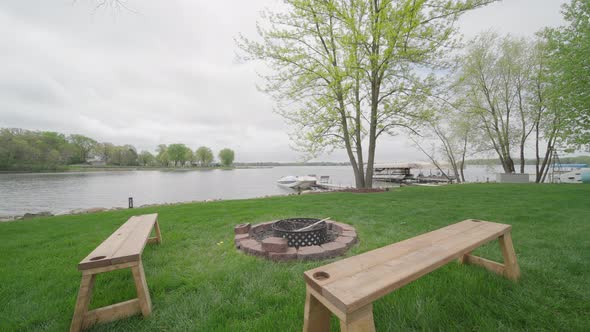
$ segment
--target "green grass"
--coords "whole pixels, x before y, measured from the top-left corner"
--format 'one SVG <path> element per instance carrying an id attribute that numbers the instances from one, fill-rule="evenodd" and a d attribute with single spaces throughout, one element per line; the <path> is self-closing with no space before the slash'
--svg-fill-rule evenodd
<path id="1" fill-rule="evenodd" d="M 474 266 L 463 266 L 452 263 L 388 295 L 374 304 L 375 323 L 378 331 L 409 330 L 476 330 L 587 331 L 590 327 L 590 185 L 514 185 L 483 184 L 436 187 L 407 187 L 390 192 L 367 194 L 337 193 L 178 205 L 73 216 L 63 216 L 0 224 L 0 331 L 64 331 L 69 327 L 80 280 L 76 265 L 131 215 L 158 212 L 164 244 L 146 246 L 143 259 L 154 308 L 151 318 L 135 317 L 93 327 L 93 331 L 300 331 L 302 327 L 305 290 L 302 272 L 330 261 L 275 263 L 239 253 L 233 247 L 233 225 L 244 222 L 253 223 L 294 216 L 328 217 L 354 225 L 361 240 L 347 255 L 355 255 L 469 218 L 475 218 L 512 224 L 514 243 L 522 273 L 520 282 L 514 283 Z M 102 306 L 136 297 L 130 271 L 118 271 L 98 276 L 91 308 Z M 496 242 L 477 250 L 476 254 L 500 261 L 501 255 Z"/>

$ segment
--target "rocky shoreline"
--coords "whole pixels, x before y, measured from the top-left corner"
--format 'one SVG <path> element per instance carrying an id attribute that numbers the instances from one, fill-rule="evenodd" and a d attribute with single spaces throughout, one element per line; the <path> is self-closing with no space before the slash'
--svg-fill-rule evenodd
<path id="1" fill-rule="evenodd" d="M 32 213 L 25 213 L 24 215 L 10 216 L 0 216 L 0 222 L 7 222 L 27 220 L 41 217 L 45 217 L 67 215 L 75 215 L 111 211 L 123 210 L 128 208 L 120 207 L 105 208 L 101 207 L 94 207 L 92 208 L 81 208 L 59 213 L 54 213 L 47 211 Z M 294 195 L 314 193 L 316 194 L 328 192 L 342 192 L 365 193 L 370 193 L 388 191 L 388 189 L 381 188 L 365 189 L 343 188 L 338 190 L 321 190 L 313 191 L 309 190 L 298 193 L 293 193 L 285 195 L 268 195 L 259 197 L 247 198 L 245 199 L 265 198 L 281 196 L 289 196 Z M 222 201 L 222 199 L 209 199 L 201 201 L 196 200 L 194 201 L 176 202 L 172 203 L 165 203 L 145 204 L 135 208 L 142 208 L 166 206 L 182 204 L 200 203 L 207 202 Z"/>
<path id="2" fill-rule="evenodd" d="M 60 213 L 54 213 L 47 211 L 32 213 L 25 213 L 24 215 L 10 216 L 0 216 L 0 222 L 7 222 L 28 220 L 41 217 L 46 217 L 68 215 L 76 215 L 93 213 L 110 211 L 114 211 L 123 210 L 129 208 L 119 207 L 106 208 L 100 207 L 94 207 L 92 208 L 84 208 L 75 209 L 68 211 Z M 221 199 L 210 199 L 202 201 L 192 201 L 168 203 L 145 204 L 134 208 L 144 208 L 166 206 L 183 204 L 198 203 L 208 202 L 221 201 Z"/>

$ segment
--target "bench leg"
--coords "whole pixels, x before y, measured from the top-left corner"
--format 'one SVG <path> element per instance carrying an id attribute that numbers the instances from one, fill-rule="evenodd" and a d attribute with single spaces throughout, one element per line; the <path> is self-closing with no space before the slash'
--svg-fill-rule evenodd
<path id="1" fill-rule="evenodd" d="M 331 312 L 317 299 L 311 294 L 308 289 L 306 296 L 305 308 L 304 317 L 304 323 L 303 332 L 326 332 L 330 330 L 330 324 Z"/>
<path id="2" fill-rule="evenodd" d="M 161 233 L 159 225 L 159 224 L 156 220 L 155 227 L 156 235 L 158 240 L 158 244 L 161 244 L 162 242 Z"/>
<path id="3" fill-rule="evenodd" d="M 159 227 L 159 223 L 156 221 L 154 225 L 155 236 L 154 237 L 150 237 L 147 242 L 148 243 L 150 244 L 153 243 L 161 244 L 162 241 L 161 236 L 161 232 Z"/>
<path id="4" fill-rule="evenodd" d="M 139 265 L 131 267 L 132 272 L 136 287 L 139 302 L 143 316 L 146 317 L 150 315 L 152 310 L 151 300 L 145 276 L 142 262 L 140 259 Z"/>
<path id="5" fill-rule="evenodd" d="M 88 310 L 92 294 L 93 286 L 94 288 L 95 274 L 89 274 L 87 275 L 83 275 L 82 278 L 78 295 L 73 317 L 70 328 L 70 332 L 76 332 L 81 331 L 84 323 L 84 318 Z"/>
<path id="6" fill-rule="evenodd" d="M 372 303 L 350 314 L 347 315 L 346 320 L 340 320 L 341 332 L 375 332 L 375 328 L 373 316 L 373 312 Z"/>
<path id="7" fill-rule="evenodd" d="M 510 279 L 515 281 L 519 279 L 520 275 L 520 269 L 517 260 L 510 233 L 507 233 L 499 238 L 499 242 L 500 246 L 504 259 L 504 265 L 505 269 L 504 273 L 506 277 Z"/>
<path id="8" fill-rule="evenodd" d="M 488 270 L 497 274 L 502 275 L 512 280 L 517 281 L 520 276 L 520 271 L 513 245 L 510 233 L 506 233 L 498 238 L 498 239 L 504 260 L 504 264 L 493 261 L 467 253 L 458 258 L 458 262 L 461 264 L 469 264 L 482 266 Z"/>

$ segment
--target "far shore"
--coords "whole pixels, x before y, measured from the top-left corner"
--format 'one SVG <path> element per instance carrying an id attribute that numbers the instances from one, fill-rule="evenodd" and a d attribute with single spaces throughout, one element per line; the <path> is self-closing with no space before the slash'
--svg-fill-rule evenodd
<path id="1" fill-rule="evenodd" d="M 81 172 L 127 171 L 152 171 L 175 172 L 200 171 L 217 170 L 250 169 L 258 169 L 291 166 L 308 166 L 313 167 L 336 166 L 350 166 L 344 163 L 320 163 L 264 163 L 240 164 L 229 166 L 192 167 L 174 167 L 144 166 L 104 166 L 82 165 L 77 165 L 61 166 L 52 169 L 24 170 L 0 170 L 0 174 L 45 173 L 58 173 Z"/>
<path id="2" fill-rule="evenodd" d="M 65 173 L 88 172 L 131 171 L 153 171 L 176 172 L 196 171 L 221 170 L 246 169 L 257 168 L 269 168 L 273 166 L 238 166 L 224 167 L 220 166 L 216 167 L 194 167 L 176 168 L 156 167 L 134 166 L 120 166 L 122 167 L 114 166 L 68 166 L 63 168 L 51 169 L 29 170 L 0 170 L 0 174 L 14 174 L 33 173 L 37 174 L 42 173 Z"/>

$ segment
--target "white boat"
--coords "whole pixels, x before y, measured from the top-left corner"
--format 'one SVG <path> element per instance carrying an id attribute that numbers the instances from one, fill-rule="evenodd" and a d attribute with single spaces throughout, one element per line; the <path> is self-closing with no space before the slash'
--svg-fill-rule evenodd
<path id="1" fill-rule="evenodd" d="M 561 183 L 590 183 L 590 168 L 580 168 L 582 169 L 575 170 L 561 174 L 558 177 L 558 182 Z"/>
<path id="2" fill-rule="evenodd" d="M 280 186 L 289 188 L 294 189 L 307 189 L 316 184 L 317 180 L 316 177 L 310 176 L 285 176 L 278 180 L 277 183 Z"/>

